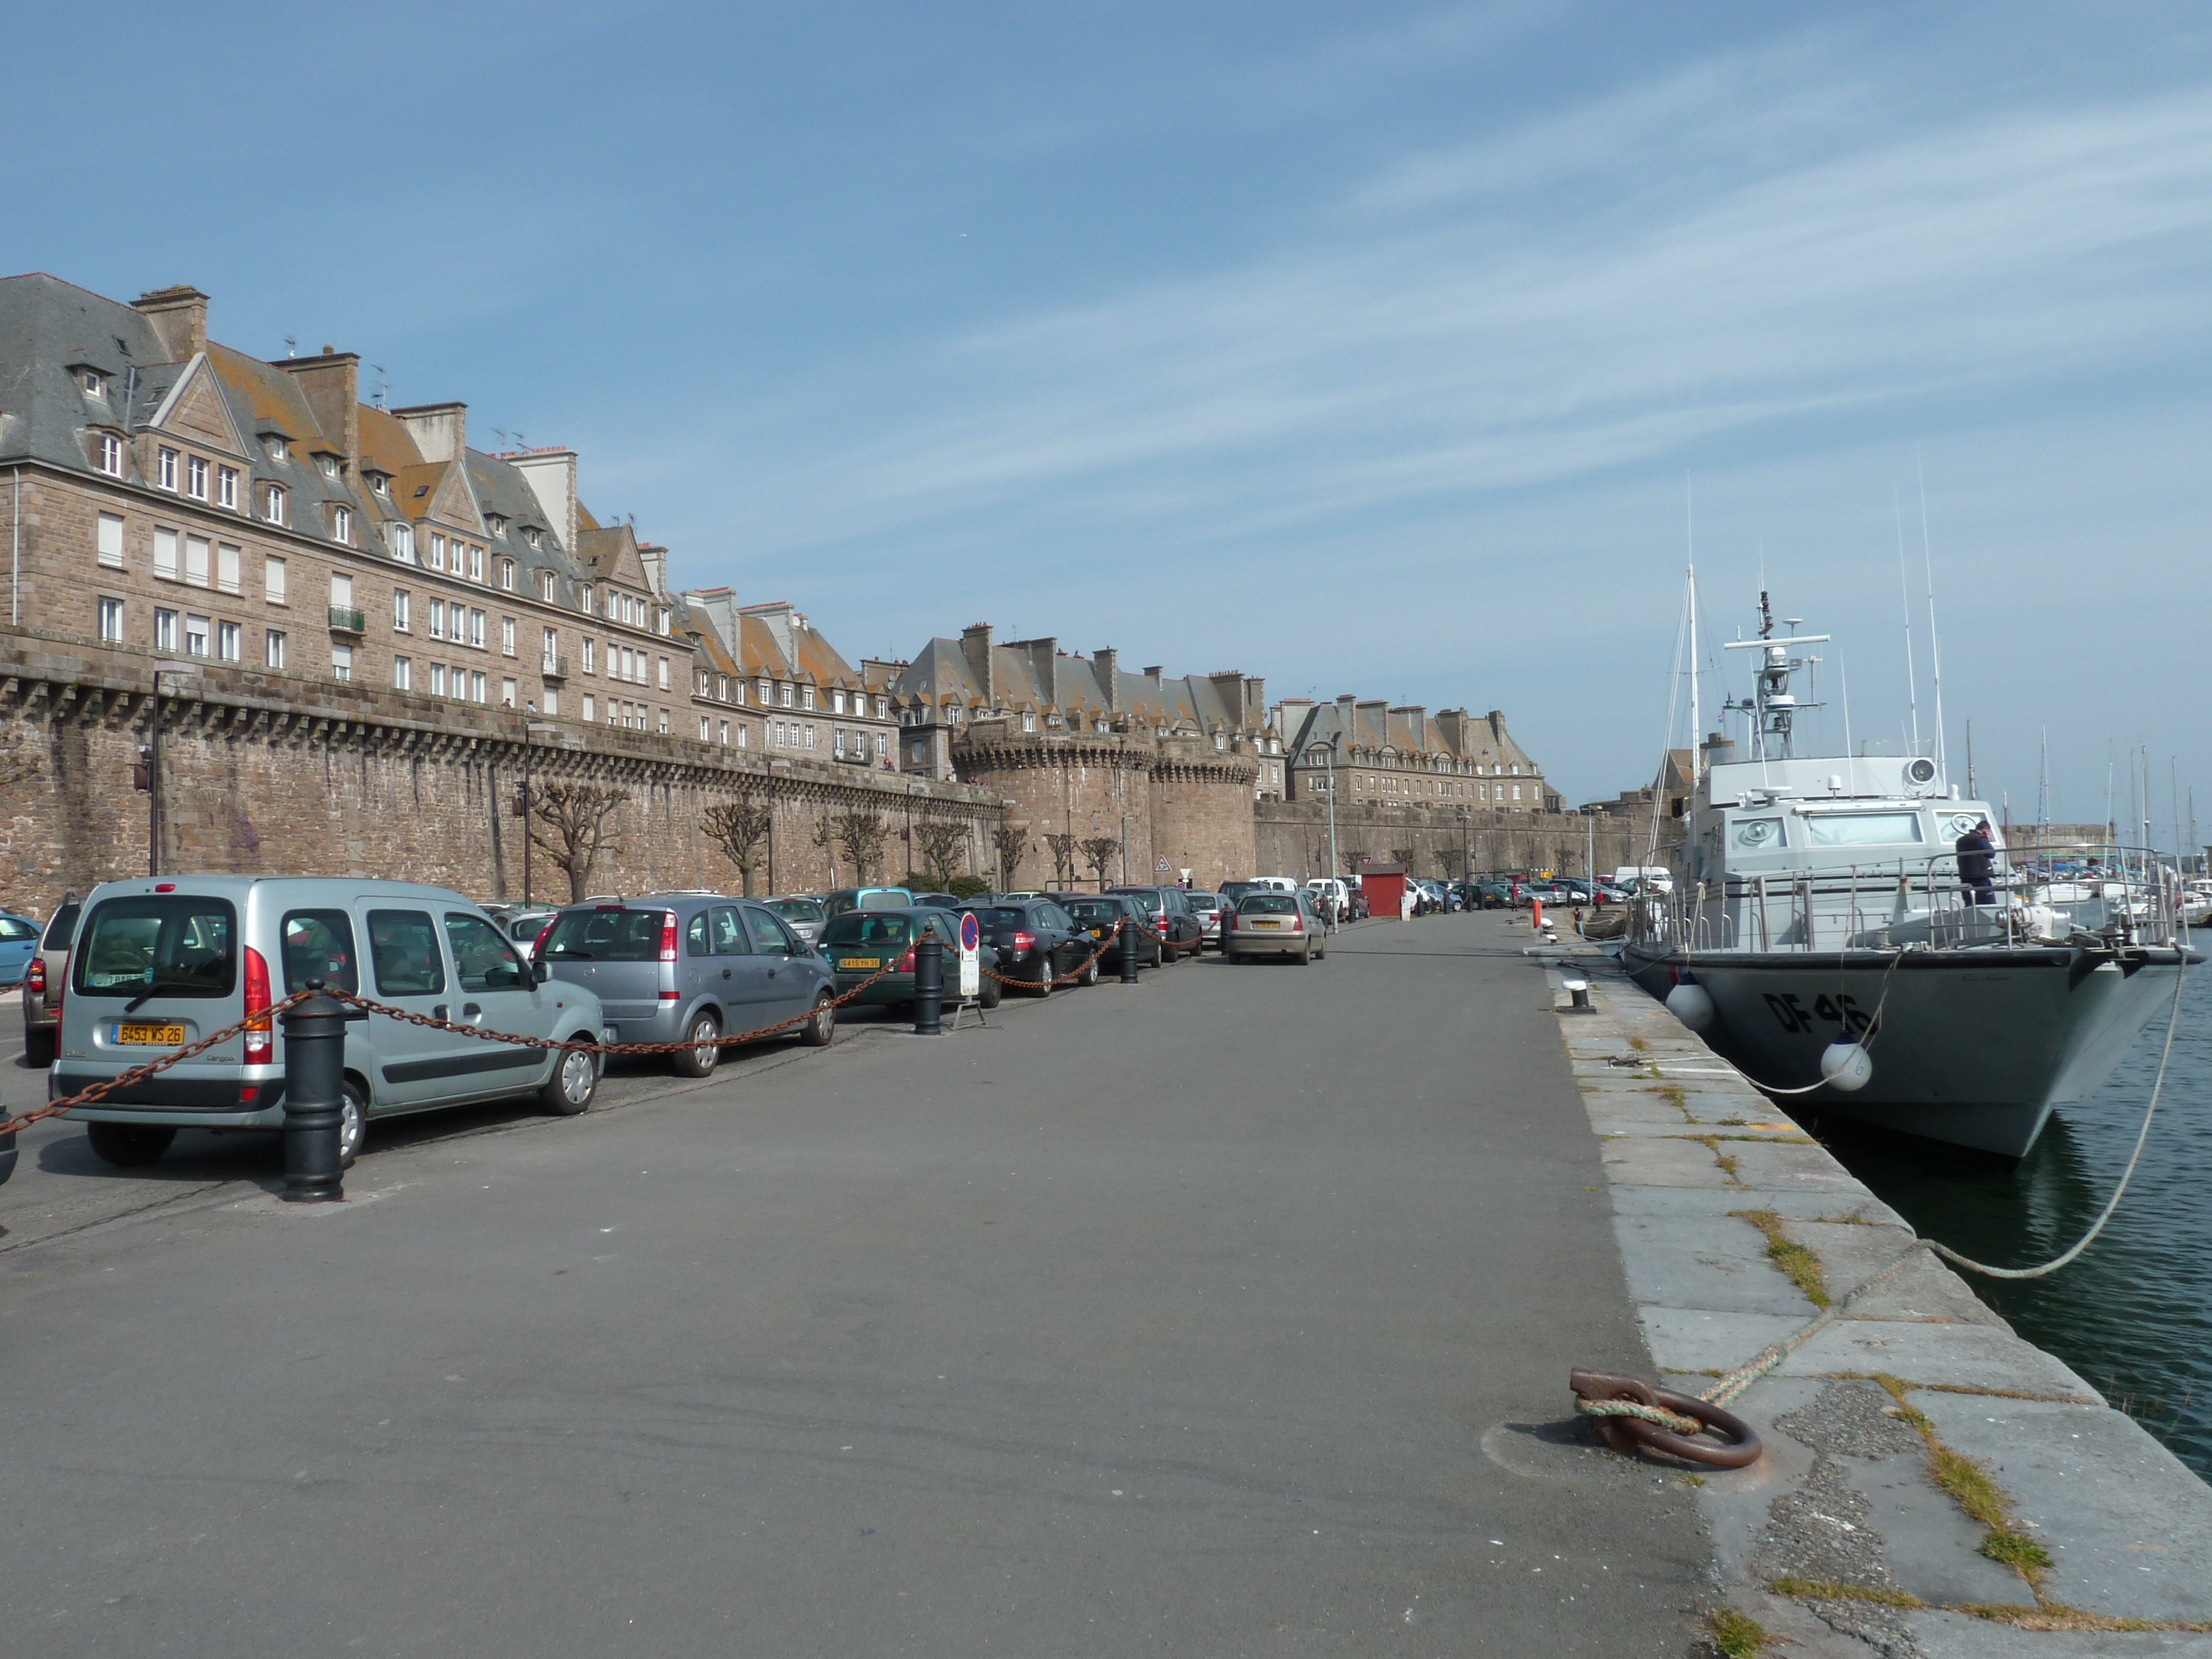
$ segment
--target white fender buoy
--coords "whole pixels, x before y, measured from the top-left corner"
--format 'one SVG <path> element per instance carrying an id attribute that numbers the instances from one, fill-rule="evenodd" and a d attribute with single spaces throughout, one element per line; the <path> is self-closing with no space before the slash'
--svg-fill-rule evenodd
<path id="1" fill-rule="evenodd" d="M 1870 1079 L 1872 1072 L 1871 1059 L 1862 1045 L 1856 1042 L 1838 1042 L 1829 1045 L 1821 1054 L 1820 1066 L 1824 1080 L 1838 1091 L 1853 1092 L 1863 1087 Z"/>
<path id="2" fill-rule="evenodd" d="M 1713 1024 L 1717 1012 L 1709 994 L 1699 985 L 1690 981 L 1675 984 L 1665 998 L 1664 1006 L 1683 1025 L 1694 1031 L 1702 1031 Z"/>

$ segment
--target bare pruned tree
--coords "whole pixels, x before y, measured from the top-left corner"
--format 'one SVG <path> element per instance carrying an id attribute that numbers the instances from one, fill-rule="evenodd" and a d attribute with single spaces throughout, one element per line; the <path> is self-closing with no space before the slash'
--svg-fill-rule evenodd
<path id="1" fill-rule="evenodd" d="M 702 817 L 702 829 L 721 849 L 740 874 L 744 894 L 751 896 L 755 872 L 761 863 L 770 823 L 770 808 L 750 792 L 733 801 L 717 803 L 708 807 Z"/>
<path id="2" fill-rule="evenodd" d="M 1029 847 L 1027 826 L 1006 825 L 993 831 L 994 844 L 998 861 L 1001 890 L 1009 890 L 1016 887 L 1018 869 L 1022 856 Z"/>
<path id="3" fill-rule="evenodd" d="M 890 826 L 879 814 L 856 811 L 845 812 L 831 821 L 836 838 L 842 843 L 854 868 L 856 883 L 865 884 L 874 880 Z"/>
<path id="4" fill-rule="evenodd" d="M 529 832 L 532 840 L 569 878 L 572 902 L 582 901 L 590 892 L 592 872 L 602 854 L 620 854 L 624 848 L 611 839 L 608 820 L 630 799 L 627 793 L 592 784 L 548 781 L 533 791 Z"/>
<path id="5" fill-rule="evenodd" d="M 1075 852 L 1078 838 L 1072 833 L 1048 833 L 1043 836 L 1052 855 L 1056 884 L 1064 888 L 1073 886 L 1075 879 Z"/>
<path id="6" fill-rule="evenodd" d="M 929 818 L 913 824 L 912 843 L 922 867 L 934 888 L 943 889 L 959 871 L 967 842 L 967 826 L 960 822 Z"/>
<path id="7" fill-rule="evenodd" d="M 1085 860 L 1092 869 L 1101 892 L 1104 891 L 1107 881 L 1106 870 L 1121 849 L 1119 838 L 1101 836 L 1084 840 L 1080 844 L 1080 850 Z"/>
<path id="8" fill-rule="evenodd" d="M 836 884 L 836 848 L 839 839 L 839 832 L 836 820 L 825 815 L 818 820 L 809 832 L 808 838 L 811 844 L 822 850 L 829 872 L 828 885 L 834 888 Z"/>

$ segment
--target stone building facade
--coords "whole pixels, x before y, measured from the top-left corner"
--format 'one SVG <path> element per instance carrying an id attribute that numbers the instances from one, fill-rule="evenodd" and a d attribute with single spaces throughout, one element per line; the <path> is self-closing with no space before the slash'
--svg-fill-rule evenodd
<path id="1" fill-rule="evenodd" d="M 1559 811 L 1564 803 L 1544 782 L 1541 769 L 1510 735 L 1500 710 L 1477 717 L 1463 708 L 1442 710 L 1431 717 L 1425 708 L 1342 696 L 1328 704 L 1287 698 L 1277 706 L 1273 718 L 1288 755 L 1288 799 L 1306 799 L 1334 787 L 1341 804 L 1460 807 L 1510 812 Z"/>
<path id="2" fill-rule="evenodd" d="M 835 739 L 776 747 L 774 708 L 857 692 L 860 677 L 811 640 L 742 663 L 709 647 L 715 624 L 667 590 L 665 550 L 594 519 L 578 497 L 576 453 L 559 447 L 491 454 L 468 447 L 465 404 L 385 409 L 360 402 L 356 356 L 336 350 L 264 363 L 208 338 L 206 296 L 191 289 L 165 289 L 126 306 L 37 274 L 0 280 L 0 532 L 10 550 L 0 733 L 0 896 L 44 915 L 58 888 L 146 869 L 148 798 L 131 787 L 150 727 L 155 669 L 165 669 L 163 862 L 203 867 L 426 876 L 487 898 L 520 896 L 521 837 L 494 811 L 526 769 L 603 782 L 628 794 L 624 884 L 731 884 L 701 849 L 696 812 L 708 801 L 755 788 L 775 800 L 778 883 L 818 886 L 836 874 L 836 851 L 811 839 L 823 815 L 878 811 L 902 825 L 918 808 L 963 817 L 977 859 L 1001 811 L 979 792 L 836 761 Z M 720 696 L 720 667 L 742 667 L 752 702 Z M 888 763 L 890 719 L 868 705 Z"/>
<path id="3" fill-rule="evenodd" d="M 1172 678 L 1158 665 L 1127 673 L 1109 648 L 1085 658 L 1060 649 L 1052 637 L 996 644 L 989 624 L 974 624 L 957 640 L 933 638 L 913 662 L 866 665 L 885 682 L 898 721 L 902 764 L 911 775 L 976 783 L 1006 802 L 1007 823 L 1026 837 L 1007 878 L 1018 885 L 1174 883 L 1184 875 L 1202 886 L 1251 872 L 1255 800 L 1282 788 L 1284 759 L 1280 740 L 1267 726 L 1263 681 L 1236 672 Z M 1111 841 L 1114 850 L 1102 867 L 1076 849 Z"/>

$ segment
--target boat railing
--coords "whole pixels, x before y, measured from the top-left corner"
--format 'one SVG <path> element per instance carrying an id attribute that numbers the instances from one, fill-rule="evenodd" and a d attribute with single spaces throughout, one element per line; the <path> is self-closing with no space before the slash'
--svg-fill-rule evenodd
<path id="1" fill-rule="evenodd" d="M 1671 892 L 1638 896 L 1628 932 L 1631 941 L 1664 950 L 1956 949 L 2079 943 L 2086 937 L 2112 944 L 2175 945 L 2185 934 L 2184 884 L 2179 871 L 2154 849 L 2114 844 L 2075 859 L 2011 861 L 1997 851 L 1985 882 L 1962 879 L 1956 851 L 1903 860 L 1796 868 L 1776 872 L 1731 874 L 1717 883 L 1678 881 Z"/>

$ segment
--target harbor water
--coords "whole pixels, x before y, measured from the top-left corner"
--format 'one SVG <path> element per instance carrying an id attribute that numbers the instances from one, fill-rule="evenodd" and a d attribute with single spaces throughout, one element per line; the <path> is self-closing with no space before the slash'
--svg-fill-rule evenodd
<path id="1" fill-rule="evenodd" d="M 2212 963 L 2188 973 L 2162 1095 L 2141 1164 L 2112 1224 L 2082 1258 L 2045 1279 L 2011 1282 L 1967 1274 L 1975 1290 L 2028 1340 L 2058 1356 L 2208 1480 L 2212 1480 Z M 2168 1020 L 2163 1012 L 2091 1099 L 2057 1109 L 2032 1154 L 2011 1170 L 1927 1142 L 1905 1141 L 1826 1121 L 1815 1127 L 1834 1155 L 1922 1232 L 1995 1267 L 2033 1266 L 2068 1249 L 2093 1223 L 2125 1169 L 2153 1086 Z"/>

